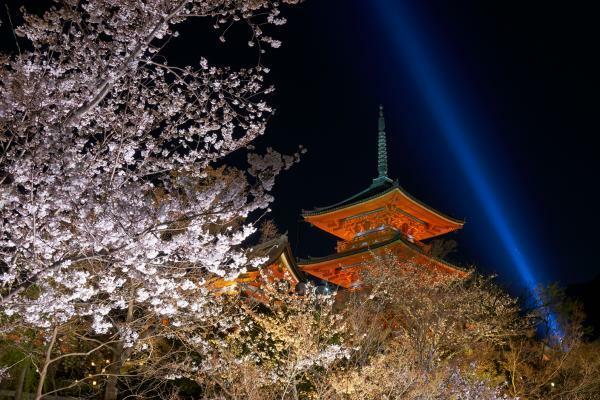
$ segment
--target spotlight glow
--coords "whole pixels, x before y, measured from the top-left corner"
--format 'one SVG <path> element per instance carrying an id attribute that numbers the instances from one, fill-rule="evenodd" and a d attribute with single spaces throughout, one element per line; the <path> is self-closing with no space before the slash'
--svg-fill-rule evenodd
<path id="1" fill-rule="evenodd" d="M 371 0 L 382 26 L 396 50 L 395 54 L 400 62 L 404 65 L 428 106 L 439 130 L 457 161 L 472 190 L 479 202 L 505 251 L 509 256 L 523 283 L 530 289 L 534 289 L 538 283 L 534 276 L 535 269 L 520 250 L 513 234 L 508 216 L 503 210 L 496 192 L 490 183 L 490 174 L 486 173 L 484 164 L 476 155 L 464 122 L 460 122 L 457 101 L 449 92 L 449 85 L 445 84 L 436 66 L 441 65 L 441 60 L 435 60 L 432 56 L 432 52 L 413 23 L 415 16 L 410 13 L 405 1 L 381 0 Z M 554 316 L 551 316 L 551 329 L 553 334 L 561 337 L 560 330 Z"/>

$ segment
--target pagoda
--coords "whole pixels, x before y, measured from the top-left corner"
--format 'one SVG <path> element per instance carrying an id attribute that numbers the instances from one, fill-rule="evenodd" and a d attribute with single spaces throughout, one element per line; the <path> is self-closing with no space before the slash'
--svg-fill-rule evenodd
<path id="1" fill-rule="evenodd" d="M 426 268 L 432 268 L 448 274 L 467 275 L 464 271 L 431 255 L 429 246 L 424 241 L 458 230 L 464 225 L 464 221 L 449 217 L 413 197 L 400 186 L 397 180 L 389 179 L 388 174 L 385 123 L 382 106 L 380 106 L 378 124 L 378 175 L 366 189 L 346 199 L 332 205 L 302 212 L 303 219 L 312 225 L 329 233 L 338 238 L 336 252 L 328 256 L 298 260 L 298 268 L 307 275 L 342 288 L 352 289 L 360 286 L 360 270 L 373 264 L 375 257 L 391 253 L 399 261 L 410 261 Z"/>
<path id="2" fill-rule="evenodd" d="M 346 199 L 332 205 L 301 212 L 304 220 L 338 238 L 336 252 L 322 258 L 296 259 L 291 251 L 287 235 L 283 235 L 258 245 L 249 252 L 250 257 L 262 257 L 267 260 L 259 267 L 252 268 L 232 280 L 216 277 L 209 281 L 209 286 L 217 293 L 242 293 L 255 300 L 261 301 L 261 269 L 270 280 L 286 280 L 292 291 L 302 292 L 307 282 L 313 282 L 319 290 L 326 290 L 330 286 L 353 290 L 361 286 L 360 271 L 375 264 L 377 258 L 391 254 L 398 263 L 410 262 L 423 268 L 430 268 L 443 274 L 465 276 L 467 272 L 432 255 L 427 240 L 461 229 L 465 222 L 445 215 L 413 197 L 402 188 L 397 181 L 388 177 L 385 123 L 382 107 L 380 105 L 378 125 L 378 175 L 366 189 Z"/>

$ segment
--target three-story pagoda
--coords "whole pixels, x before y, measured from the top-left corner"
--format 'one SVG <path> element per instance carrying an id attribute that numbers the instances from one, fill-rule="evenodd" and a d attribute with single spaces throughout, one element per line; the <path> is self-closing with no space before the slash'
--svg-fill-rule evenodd
<path id="1" fill-rule="evenodd" d="M 434 268 L 452 274 L 466 274 L 462 270 L 430 255 L 428 246 L 422 241 L 461 229 L 464 222 L 445 215 L 408 194 L 397 182 L 388 177 L 385 123 L 382 106 L 380 107 L 378 125 L 378 175 L 366 189 L 344 200 L 332 205 L 302 212 L 303 218 L 311 224 L 339 238 L 337 252 L 329 256 L 298 261 L 299 268 L 305 273 L 344 288 L 354 288 L 360 285 L 360 270 L 367 267 L 374 262 L 374 258 L 386 253 L 394 255 L 397 260 L 410 261 L 427 268 Z"/>

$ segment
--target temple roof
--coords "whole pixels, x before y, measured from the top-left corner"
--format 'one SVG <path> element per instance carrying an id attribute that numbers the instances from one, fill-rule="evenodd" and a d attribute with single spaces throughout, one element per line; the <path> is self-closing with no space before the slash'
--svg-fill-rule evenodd
<path id="1" fill-rule="evenodd" d="M 420 265 L 434 267 L 452 273 L 456 273 L 462 275 L 468 274 L 468 271 L 447 262 L 424 253 L 420 246 L 407 240 L 405 236 L 401 234 L 397 234 L 392 238 L 360 248 L 337 253 L 322 257 L 303 259 L 298 259 L 298 264 L 301 270 L 306 273 L 331 282 L 342 287 L 349 288 L 358 277 L 358 272 L 362 265 L 367 265 L 375 256 L 381 252 L 391 251 L 397 254 L 404 254 L 403 259 L 411 259 L 411 256 Z"/>
<path id="2" fill-rule="evenodd" d="M 304 219 L 311 224 L 344 240 L 352 240 L 359 234 L 383 225 L 391 227 L 417 240 L 422 240 L 441 235 L 462 228 L 464 221 L 447 216 L 413 197 L 403 189 L 395 182 L 375 183 L 365 190 L 347 199 L 333 205 L 302 212 Z"/>
<path id="3" fill-rule="evenodd" d="M 376 197 L 389 191 L 397 187 L 399 188 L 398 181 L 387 180 L 382 180 L 374 183 L 362 191 L 352 196 L 337 203 L 327 206 L 317 207 L 313 210 L 302 210 L 302 216 L 321 214 L 361 202 Z"/>
<path id="4" fill-rule="evenodd" d="M 297 263 L 301 270 L 310 265 L 343 258 L 353 255 L 363 253 L 369 253 L 377 249 L 396 243 L 401 243 L 405 246 L 426 257 L 434 262 L 442 264 L 450 268 L 463 272 L 468 271 L 463 268 L 456 266 L 441 259 L 424 253 L 421 247 L 410 241 L 405 238 L 404 235 L 398 234 L 387 240 L 367 246 L 338 253 L 334 253 L 326 256 L 318 257 L 298 258 Z"/>
<path id="5" fill-rule="evenodd" d="M 399 185 L 397 180 L 393 181 L 389 179 L 386 181 L 375 182 L 364 190 L 346 199 L 332 205 L 321 207 L 317 207 L 313 210 L 302 210 L 302 216 L 306 217 L 328 213 L 375 199 L 388 193 L 396 189 L 406 197 L 416 204 L 432 213 L 437 215 L 454 223 L 463 225 L 465 220 L 460 220 L 446 215 L 422 202 L 411 195 Z"/>
<path id="6" fill-rule="evenodd" d="M 209 287 L 219 293 L 238 293 L 241 287 L 253 293 L 260 285 L 260 269 L 266 268 L 271 269 L 272 276 L 276 279 L 287 279 L 283 269 L 287 269 L 290 277 L 293 284 L 306 281 L 307 277 L 299 268 L 291 251 L 287 235 L 283 234 L 273 239 L 259 244 L 251 248 L 249 252 L 249 257 L 257 257 L 266 258 L 258 268 L 252 267 L 245 272 L 240 274 L 234 279 L 227 279 L 220 277 L 214 277 L 208 281 Z M 260 301 L 260 296 L 256 297 Z"/>
<path id="7" fill-rule="evenodd" d="M 303 281 L 304 279 L 302 271 L 298 267 L 295 259 L 291 251 L 287 235 L 283 234 L 278 236 L 275 238 L 255 246 L 250 251 L 250 257 L 264 257 L 267 259 L 261 266 L 268 266 L 278 261 L 282 257 L 286 257 L 286 266 L 289 266 L 290 271 L 297 281 Z"/>

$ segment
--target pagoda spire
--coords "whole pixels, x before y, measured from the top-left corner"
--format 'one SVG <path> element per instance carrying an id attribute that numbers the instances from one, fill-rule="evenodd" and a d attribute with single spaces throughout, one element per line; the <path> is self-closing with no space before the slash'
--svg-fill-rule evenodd
<path id="1" fill-rule="evenodd" d="M 383 107 L 381 104 L 379 107 L 378 132 L 378 174 L 379 172 L 378 178 L 387 177 L 388 170 L 387 159 L 386 132 L 385 134 L 385 121 L 383 113 Z"/>
<path id="2" fill-rule="evenodd" d="M 378 177 L 374 179 L 372 186 L 378 186 L 384 184 L 392 183 L 393 181 L 387 176 L 388 172 L 387 149 L 385 127 L 385 120 L 383 114 L 383 107 L 381 104 L 379 108 L 378 131 L 378 162 L 377 166 L 378 172 Z"/>

